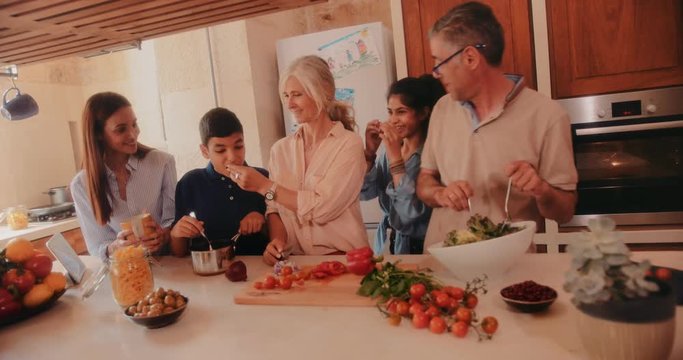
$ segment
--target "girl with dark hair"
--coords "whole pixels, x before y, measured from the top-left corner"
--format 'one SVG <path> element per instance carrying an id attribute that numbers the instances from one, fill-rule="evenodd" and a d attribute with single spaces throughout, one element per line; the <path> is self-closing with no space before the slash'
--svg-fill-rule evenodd
<path id="1" fill-rule="evenodd" d="M 152 253 L 157 253 L 169 242 L 169 228 L 174 219 L 174 196 L 176 180 L 175 162 L 171 155 L 140 144 L 137 140 L 140 132 L 135 114 L 129 101 L 121 95 L 111 92 L 102 92 L 90 97 L 85 106 L 82 125 L 84 147 L 83 168 L 71 181 L 71 191 L 79 221 L 89 253 L 104 259 L 120 247 L 140 243 Z M 131 217 L 148 213 L 154 221 L 145 223 L 147 236 L 134 237 L 132 230 L 122 230 L 122 223 L 130 221 Z"/>
<path id="2" fill-rule="evenodd" d="M 389 89 L 387 99 L 388 121 L 373 120 L 368 123 L 365 134 L 367 170 L 361 192 L 361 200 L 369 200 L 377 197 L 385 215 L 379 225 L 373 246 L 375 253 L 383 253 L 387 245 L 392 254 L 421 254 L 423 250 L 424 238 L 431 214 L 431 209 L 418 199 L 415 192 L 416 182 L 420 167 L 422 150 L 427 133 L 431 111 L 436 101 L 446 93 L 439 81 L 427 74 L 419 78 L 409 77 L 394 82 Z M 383 142 L 384 152 L 378 159 L 377 150 Z"/>

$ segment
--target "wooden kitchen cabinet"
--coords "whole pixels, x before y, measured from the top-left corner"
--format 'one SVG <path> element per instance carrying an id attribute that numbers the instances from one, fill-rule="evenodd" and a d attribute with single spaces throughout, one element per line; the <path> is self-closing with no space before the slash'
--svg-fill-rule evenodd
<path id="1" fill-rule="evenodd" d="M 87 255 L 88 253 L 85 243 L 84 238 L 79 227 L 74 229 L 63 232 L 62 231 L 62 235 L 75 251 L 78 255 Z M 54 260 L 54 257 L 46 246 L 46 242 L 52 237 L 48 236 L 32 241 L 34 248 L 38 251 L 49 256 Z"/>
<path id="2" fill-rule="evenodd" d="M 548 23 L 551 78 L 553 99 L 679 85 L 683 85 L 683 0 L 659 0 L 653 1 L 631 0 L 546 0 Z"/>
<path id="3" fill-rule="evenodd" d="M 528 87 L 536 89 L 536 75 L 534 61 L 533 34 L 532 35 L 530 4 L 528 0 L 482 0 L 481 2 L 490 6 L 493 10 L 504 31 L 505 41 L 505 50 L 502 63 L 503 70 L 508 73 L 523 74 Z M 434 65 L 429 44 L 428 33 L 434 23 L 450 9 L 468 0 L 402 0 L 402 8 L 408 72 L 409 76 L 419 76 L 426 73 L 430 73 Z"/>

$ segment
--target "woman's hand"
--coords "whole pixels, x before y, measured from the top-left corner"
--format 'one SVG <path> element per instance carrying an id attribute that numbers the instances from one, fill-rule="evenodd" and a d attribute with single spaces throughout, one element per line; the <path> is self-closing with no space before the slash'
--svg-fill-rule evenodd
<path id="1" fill-rule="evenodd" d="M 240 234 L 246 235 L 260 232 L 263 227 L 265 223 L 265 217 L 260 213 L 256 211 L 252 211 L 243 218 L 240 222 L 240 226 L 239 230 Z"/>
<path id="2" fill-rule="evenodd" d="M 189 216 L 185 215 L 174 225 L 170 233 L 171 237 L 176 238 L 194 238 L 200 235 L 204 228 L 204 224 L 203 222 Z"/>
<path id="3" fill-rule="evenodd" d="M 284 239 L 278 238 L 273 238 L 267 246 L 264 252 L 263 257 L 264 262 L 269 265 L 274 265 L 278 261 L 284 259 L 284 255 L 283 253 L 286 247 L 286 243 Z"/>
<path id="4" fill-rule="evenodd" d="M 117 238 L 107 246 L 107 255 L 109 256 L 113 255 L 115 251 L 119 248 L 127 246 L 136 245 L 140 243 L 135 237 L 132 230 L 122 230 L 117 234 Z"/>
<path id="5" fill-rule="evenodd" d="M 380 121 L 376 119 L 369 121 L 366 127 L 365 136 L 365 150 L 368 155 L 375 155 L 377 152 L 382 140 L 380 136 L 381 131 L 380 128 Z"/>
<path id="6" fill-rule="evenodd" d="M 272 181 L 253 168 L 247 166 L 231 165 L 227 165 L 226 168 L 230 178 L 241 188 L 247 191 L 257 192 L 264 195 L 272 185 Z"/>
<path id="7" fill-rule="evenodd" d="M 401 154 L 402 138 L 398 133 L 393 125 L 388 122 L 385 122 L 380 124 L 381 131 L 380 136 L 385 145 L 387 157 L 390 163 L 398 162 L 403 160 Z"/>
<path id="8" fill-rule="evenodd" d="M 140 237 L 140 241 L 143 247 L 147 249 L 151 253 L 156 253 L 162 248 L 165 243 L 165 233 L 163 228 L 155 222 L 145 226 L 145 235 Z"/>

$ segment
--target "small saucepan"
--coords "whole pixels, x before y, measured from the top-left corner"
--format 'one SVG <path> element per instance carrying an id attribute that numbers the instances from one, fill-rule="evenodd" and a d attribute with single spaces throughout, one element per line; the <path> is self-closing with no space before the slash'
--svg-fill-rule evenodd
<path id="1" fill-rule="evenodd" d="M 204 239 L 204 244 L 200 243 L 203 238 L 197 238 L 192 241 L 190 250 L 192 259 L 193 271 L 199 275 L 213 275 L 225 272 L 235 255 L 233 244 L 225 240 L 211 240 L 212 249 L 209 251 L 208 244 Z"/>
<path id="2" fill-rule="evenodd" d="M 51 205 L 58 205 L 69 202 L 71 201 L 68 190 L 67 186 L 61 186 L 59 187 L 55 187 L 51 188 L 46 192 L 43 193 L 50 195 L 50 199 Z"/>

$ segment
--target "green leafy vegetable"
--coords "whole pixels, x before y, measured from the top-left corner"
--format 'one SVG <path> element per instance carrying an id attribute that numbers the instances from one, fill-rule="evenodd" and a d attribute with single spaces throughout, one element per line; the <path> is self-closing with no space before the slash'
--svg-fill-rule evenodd
<path id="1" fill-rule="evenodd" d="M 493 223 L 488 217 L 482 216 L 479 214 L 474 214 L 467 222 L 468 230 L 453 230 L 447 234 L 447 238 L 444 242 L 444 247 L 459 245 L 486 240 L 499 237 L 516 232 L 522 229 L 521 227 L 515 227 L 506 222 L 502 222 L 498 224 Z"/>
<path id="2" fill-rule="evenodd" d="M 358 295 L 374 298 L 379 297 L 385 301 L 391 298 L 399 298 L 405 300 L 410 298 L 409 290 L 410 286 L 416 283 L 423 283 L 428 293 L 432 290 L 441 288 L 442 284 L 431 275 L 427 273 L 430 269 L 406 270 L 401 269 L 397 266 L 398 261 L 393 263 L 389 262 L 383 263 L 381 269 L 375 269 L 364 277 L 361 281 L 361 285 L 357 292 Z"/>

